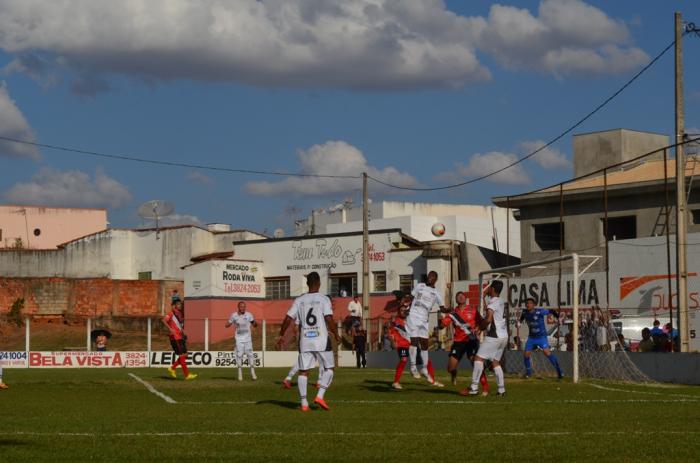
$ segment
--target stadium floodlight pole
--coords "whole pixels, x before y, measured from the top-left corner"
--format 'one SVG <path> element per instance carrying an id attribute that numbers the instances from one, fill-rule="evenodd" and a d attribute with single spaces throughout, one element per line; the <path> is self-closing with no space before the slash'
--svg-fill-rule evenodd
<path id="1" fill-rule="evenodd" d="M 369 298 L 369 209 L 368 186 L 368 176 L 366 172 L 362 173 L 363 183 L 363 236 L 362 251 L 363 249 L 362 268 L 363 275 L 362 284 L 363 317 L 366 323 L 368 323 L 370 313 Z M 369 336 L 369 328 L 367 331 Z"/>
<path id="2" fill-rule="evenodd" d="M 686 158 L 683 144 L 684 126 L 683 73 L 682 46 L 683 26 L 681 12 L 676 12 L 674 16 L 675 40 L 675 122 L 676 178 L 677 222 L 676 234 L 677 294 L 677 300 L 679 321 L 678 325 L 681 352 L 689 352 L 687 273 L 687 252 L 686 248 L 687 228 L 687 202 L 685 180 Z"/>
<path id="3" fill-rule="evenodd" d="M 579 276 L 578 272 L 579 258 L 578 254 L 574 253 L 573 256 L 573 281 L 572 296 L 573 302 L 572 307 L 573 319 L 572 323 L 573 365 L 572 379 L 573 383 L 579 383 L 579 316 Z"/>

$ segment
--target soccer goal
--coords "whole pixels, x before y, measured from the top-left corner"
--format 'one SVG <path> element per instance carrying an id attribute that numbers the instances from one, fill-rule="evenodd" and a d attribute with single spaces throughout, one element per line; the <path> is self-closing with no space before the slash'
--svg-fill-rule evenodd
<path id="1" fill-rule="evenodd" d="M 500 297 L 506 302 L 510 346 L 507 355 L 506 370 L 512 373 L 523 371 L 522 352 L 526 334 L 522 332 L 516 322 L 524 309 L 527 298 L 534 298 L 537 307 L 555 309 L 560 315 L 548 336 L 549 342 L 567 376 L 571 376 L 575 384 L 582 378 L 632 382 L 652 382 L 633 362 L 620 341 L 618 315 L 605 306 L 603 294 L 606 290 L 605 273 L 589 274 L 582 278 L 601 257 L 576 253 L 479 272 L 479 287 L 484 291 L 492 281 L 501 280 L 505 284 Z M 535 374 L 545 376 L 553 374 L 554 370 L 541 351 L 534 351 L 531 360 L 535 369 Z M 483 298 L 479 299 L 479 311 L 484 314 Z"/>

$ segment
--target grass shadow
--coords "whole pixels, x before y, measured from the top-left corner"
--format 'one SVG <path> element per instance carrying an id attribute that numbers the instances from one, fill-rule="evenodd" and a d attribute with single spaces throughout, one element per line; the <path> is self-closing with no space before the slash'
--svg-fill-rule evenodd
<path id="1" fill-rule="evenodd" d="M 22 446 L 27 445 L 30 443 L 28 442 L 16 439 L 4 438 L 0 438 L 0 447 L 5 446 Z"/>
<path id="2" fill-rule="evenodd" d="M 280 400 L 264 400 L 256 402 L 256 405 L 273 405 L 289 409 L 295 409 L 299 408 L 299 403 L 295 402 L 286 401 Z"/>

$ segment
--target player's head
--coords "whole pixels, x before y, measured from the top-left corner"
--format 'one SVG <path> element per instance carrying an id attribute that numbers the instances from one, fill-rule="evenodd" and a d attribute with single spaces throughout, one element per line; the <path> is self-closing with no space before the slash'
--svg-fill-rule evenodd
<path id="1" fill-rule="evenodd" d="M 359 295 L 358 294 L 354 294 L 353 297 L 354 302 L 358 302 L 359 298 Z"/>
<path id="2" fill-rule="evenodd" d="M 503 286 L 503 282 L 499 280 L 492 281 L 489 287 L 489 292 L 491 296 L 499 296 L 502 290 Z"/>
<path id="3" fill-rule="evenodd" d="M 465 304 L 467 298 L 466 297 L 466 293 L 460 291 L 456 293 L 455 298 L 456 301 L 458 305 L 462 305 Z"/>
<path id="4" fill-rule="evenodd" d="M 535 309 L 535 305 L 536 303 L 534 298 L 530 297 L 526 299 L 526 307 L 528 311 L 531 311 Z"/>
<path id="5" fill-rule="evenodd" d="M 433 271 L 430 271 L 427 276 L 427 282 L 428 286 L 434 286 L 437 280 L 438 280 L 438 276 L 437 272 Z"/>
<path id="6" fill-rule="evenodd" d="M 306 278 L 306 282 L 309 290 L 309 292 L 318 292 L 320 285 L 321 279 L 320 281 L 320 276 L 317 271 L 316 273 L 315 271 L 309 273 Z"/>
<path id="7" fill-rule="evenodd" d="M 237 304 L 238 313 L 241 314 L 245 313 L 247 306 L 245 301 L 239 301 L 238 306 Z"/>
<path id="8" fill-rule="evenodd" d="M 401 306 L 406 308 L 410 307 L 410 306 L 412 302 L 412 295 L 408 293 L 404 293 L 401 297 Z"/>

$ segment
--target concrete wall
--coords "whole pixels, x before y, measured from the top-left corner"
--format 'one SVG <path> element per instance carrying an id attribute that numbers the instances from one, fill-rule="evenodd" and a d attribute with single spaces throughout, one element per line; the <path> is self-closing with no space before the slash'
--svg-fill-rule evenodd
<path id="1" fill-rule="evenodd" d="M 622 129 L 612 130 L 578 135 L 574 135 L 573 139 L 574 161 L 574 177 L 578 177 L 604 168 L 608 166 L 632 159 L 649 152 L 668 146 L 669 142 L 668 136 L 659 134 Z M 645 159 L 657 159 L 662 158 L 664 154 L 659 154 Z"/>
<path id="2" fill-rule="evenodd" d="M 51 207 L 0 205 L 0 248 L 11 248 L 20 240 L 21 246 L 25 249 L 55 249 L 61 244 L 80 237 L 103 230 L 107 228 L 107 214 L 105 209 L 59 208 Z"/>

